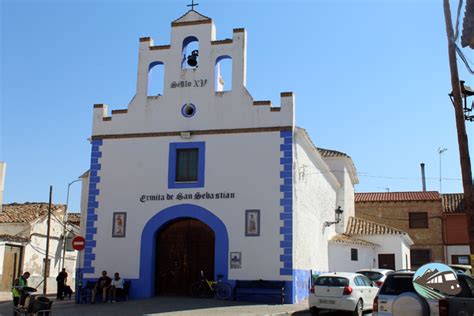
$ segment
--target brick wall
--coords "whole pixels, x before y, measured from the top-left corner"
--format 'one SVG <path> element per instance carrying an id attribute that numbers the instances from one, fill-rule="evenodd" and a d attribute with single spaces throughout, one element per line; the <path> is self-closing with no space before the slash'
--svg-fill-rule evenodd
<path id="1" fill-rule="evenodd" d="M 442 206 L 441 201 L 417 201 L 387 202 L 357 202 L 355 211 L 356 217 L 362 218 L 400 229 L 406 231 L 415 243 L 410 249 L 431 249 L 431 261 L 444 262 L 443 232 L 442 215 Z M 428 212 L 428 228 L 413 229 L 409 228 L 409 212 Z"/>

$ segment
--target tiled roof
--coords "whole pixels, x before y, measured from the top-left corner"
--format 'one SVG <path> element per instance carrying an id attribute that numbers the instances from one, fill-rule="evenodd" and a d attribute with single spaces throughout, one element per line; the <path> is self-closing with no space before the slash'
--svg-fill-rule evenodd
<path id="1" fill-rule="evenodd" d="M 68 223 L 78 226 L 80 226 L 80 221 L 81 217 L 79 216 L 82 214 L 78 213 L 68 213 L 67 218 L 68 216 Z"/>
<path id="2" fill-rule="evenodd" d="M 326 158 L 339 157 L 345 157 L 350 158 L 347 154 L 334 150 L 326 149 L 317 147 L 318 151 L 321 155 L 322 156 Z"/>
<path id="3" fill-rule="evenodd" d="M 356 193 L 355 196 L 355 202 L 386 202 L 391 201 L 391 202 L 414 201 L 436 201 L 441 199 L 440 194 L 436 191 L 416 191 L 414 192 L 378 192 Z"/>
<path id="4" fill-rule="evenodd" d="M 462 47 L 470 46 L 470 47 L 474 49 L 474 0 L 467 0 L 465 8 L 465 11 L 463 23 L 463 28 L 461 38 L 461 43 Z"/>
<path id="5" fill-rule="evenodd" d="M 15 242 L 19 242 L 21 243 L 30 241 L 26 238 L 24 238 L 19 236 L 4 234 L 0 234 L 0 241 Z"/>
<path id="6" fill-rule="evenodd" d="M 443 212 L 448 213 L 464 213 L 465 211 L 464 207 L 463 198 L 464 195 L 461 193 L 453 193 L 451 194 L 441 194 L 443 207 Z"/>
<path id="7" fill-rule="evenodd" d="M 0 212 L 0 223 L 25 223 L 30 222 L 42 216 L 47 214 L 48 210 L 48 203 L 38 203 L 34 202 L 30 203 L 28 202 L 21 204 L 16 203 L 10 204 L 4 204 L 3 207 L 2 212 Z M 64 209 L 64 205 L 57 204 L 52 206 L 52 211 L 56 211 L 60 209 Z"/>
<path id="8" fill-rule="evenodd" d="M 330 242 L 334 243 L 351 244 L 361 245 L 366 246 L 373 247 L 377 247 L 380 245 L 373 243 L 361 239 L 355 238 L 346 234 L 338 234 L 331 238 Z"/>
<path id="9" fill-rule="evenodd" d="M 397 235 L 399 234 L 404 235 L 408 234 L 405 231 L 392 227 L 381 224 L 364 219 L 354 217 L 350 217 L 349 222 L 347 226 L 345 234 L 348 235 L 387 235 L 385 234 L 393 235 Z"/>

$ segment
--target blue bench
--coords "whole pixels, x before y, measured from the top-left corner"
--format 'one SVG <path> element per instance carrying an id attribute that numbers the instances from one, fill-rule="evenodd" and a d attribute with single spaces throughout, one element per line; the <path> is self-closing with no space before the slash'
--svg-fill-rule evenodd
<path id="1" fill-rule="evenodd" d="M 240 298 L 261 297 L 268 297 L 274 299 L 278 299 L 278 303 L 284 304 L 285 300 L 285 281 L 268 281 L 260 279 L 261 280 L 237 280 L 233 292 L 233 297 L 235 301 Z"/>

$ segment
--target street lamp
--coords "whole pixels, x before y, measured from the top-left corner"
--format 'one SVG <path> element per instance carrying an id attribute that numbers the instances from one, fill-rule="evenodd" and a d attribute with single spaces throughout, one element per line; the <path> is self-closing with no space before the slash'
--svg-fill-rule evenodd
<path id="1" fill-rule="evenodd" d="M 447 151 L 447 148 L 438 147 L 439 159 L 439 172 L 440 190 L 440 195 L 442 192 L 442 154 Z"/>
<path id="2" fill-rule="evenodd" d="M 68 184 L 67 195 L 65 209 L 64 213 L 63 234 L 63 245 L 62 264 L 62 269 L 64 269 L 65 265 L 65 257 L 66 247 L 67 237 L 66 233 L 67 219 L 67 214 L 69 198 L 70 189 L 71 185 L 77 182 L 81 181 L 81 179 L 77 179 L 69 183 Z"/>
<path id="3" fill-rule="evenodd" d="M 326 228 L 332 225 L 333 224 L 337 224 L 341 221 L 342 213 L 343 215 L 343 211 L 339 205 L 337 209 L 335 209 L 335 221 L 331 222 L 326 221 L 324 224 Z"/>

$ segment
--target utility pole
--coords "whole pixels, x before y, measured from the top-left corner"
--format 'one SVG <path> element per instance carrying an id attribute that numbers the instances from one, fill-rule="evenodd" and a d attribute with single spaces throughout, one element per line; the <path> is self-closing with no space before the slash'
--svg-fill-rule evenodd
<path id="1" fill-rule="evenodd" d="M 448 44 L 448 50 L 451 78 L 453 101 L 455 113 L 460 158 L 464 193 L 464 206 L 467 217 L 468 231 L 470 242 L 471 261 L 474 257 L 474 216 L 473 189 L 471 166 L 468 148 L 468 141 L 465 124 L 459 75 L 458 73 L 454 33 L 452 22 L 449 0 L 444 0 L 444 11 Z"/>
<path id="2" fill-rule="evenodd" d="M 46 246 L 46 250 L 44 262 L 44 271 L 43 273 L 44 277 L 43 282 L 43 295 L 46 295 L 47 287 L 47 280 L 49 273 L 49 249 L 50 229 L 51 214 L 52 202 L 52 191 L 53 187 L 51 186 L 50 185 L 49 204 L 48 210 L 47 225 L 47 231 Z"/>

